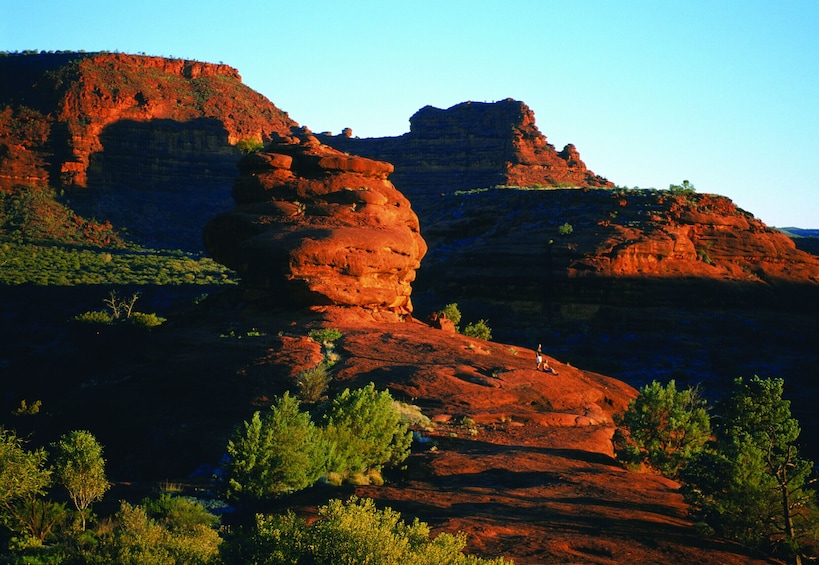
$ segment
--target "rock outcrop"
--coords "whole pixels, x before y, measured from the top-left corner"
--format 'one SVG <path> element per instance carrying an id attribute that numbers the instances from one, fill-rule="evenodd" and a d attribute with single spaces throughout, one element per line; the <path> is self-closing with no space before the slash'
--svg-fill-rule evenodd
<path id="1" fill-rule="evenodd" d="M 391 164 L 345 154 L 322 144 L 306 130 L 274 141 L 262 152 L 246 156 L 239 162 L 240 174 L 234 185 L 233 195 L 238 207 L 215 218 L 204 227 L 205 246 L 216 260 L 240 272 L 246 293 L 284 304 L 356 306 L 406 315 L 412 312 L 410 284 L 427 248 L 420 234 L 418 220 L 408 201 L 386 178 L 394 170 Z"/>
<path id="2" fill-rule="evenodd" d="M 403 136 L 357 139 L 348 128 L 338 136 L 323 135 L 319 138 L 327 144 L 344 151 L 393 163 L 396 169 L 392 179 L 396 186 L 415 202 L 417 196 L 435 195 L 461 190 L 502 185 L 595 187 L 614 186 L 610 182 L 587 169 L 575 147 L 570 144 L 558 152 L 537 128 L 533 111 L 523 102 L 508 99 L 493 103 L 465 102 L 444 110 L 430 106 L 423 107 L 410 118 L 410 131 Z"/>
<path id="3" fill-rule="evenodd" d="M 231 204 L 229 192 L 236 173 L 235 164 L 241 155 L 236 146 L 240 141 L 264 142 L 299 125 L 264 97 L 243 84 L 237 70 L 226 65 L 178 59 L 109 53 L 43 53 L 0 56 L 0 191 L 19 185 L 48 185 L 65 191 L 73 209 L 84 216 L 110 220 L 116 228 L 124 228 L 134 240 L 147 245 L 201 250 L 201 228 L 208 219 Z"/>

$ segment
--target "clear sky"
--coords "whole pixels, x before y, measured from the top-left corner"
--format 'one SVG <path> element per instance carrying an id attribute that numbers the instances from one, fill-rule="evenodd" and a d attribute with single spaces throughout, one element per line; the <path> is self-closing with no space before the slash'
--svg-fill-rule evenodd
<path id="1" fill-rule="evenodd" d="M 311 130 L 337 132 L 348 126 L 360 137 L 399 135 L 409 130 L 409 116 L 427 104 L 443 108 L 465 101 L 522 100 L 534 111 L 539 128 L 557 149 L 574 142 L 588 168 L 621 186 L 666 188 L 687 178 L 699 191 L 724 195 L 771 226 L 819 228 L 819 0 L 659 0 L 645 1 L 489 0 L 277 1 L 142 0 L 138 2 L 59 0 L 0 0 L 0 50 L 104 50 L 222 62 L 237 68 L 246 83 Z"/>

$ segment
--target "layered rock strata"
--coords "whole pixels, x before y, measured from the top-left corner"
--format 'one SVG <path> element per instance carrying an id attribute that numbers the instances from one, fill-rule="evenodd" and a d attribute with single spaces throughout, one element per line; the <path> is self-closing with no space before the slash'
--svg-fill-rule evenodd
<path id="1" fill-rule="evenodd" d="M 0 56 L 0 191 L 24 185 L 48 185 L 63 190 L 73 209 L 83 216 L 110 220 L 116 228 L 126 230 L 134 241 L 150 246 L 201 250 L 201 228 L 208 219 L 231 204 L 229 192 L 235 176 L 240 142 L 261 143 L 298 125 L 266 98 L 243 84 L 237 70 L 226 65 L 178 59 L 109 53 L 43 53 Z"/>
<path id="2" fill-rule="evenodd" d="M 570 143 L 559 152 L 547 140 L 536 125 L 533 111 L 524 102 L 507 99 L 495 103 L 465 102 L 444 110 L 427 105 L 410 117 L 410 131 L 402 136 L 358 139 L 352 136 L 352 130 L 347 129 L 338 136 L 324 135 L 319 137 L 324 143 L 347 152 L 393 163 L 396 169 L 392 179 L 396 186 L 415 202 L 415 197 L 497 185 L 596 187 L 614 185 L 586 168 L 575 147 Z"/>
<path id="3" fill-rule="evenodd" d="M 394 170 L 391 164 L 346 154 L 323 145 L 307 130 L 274 141 L 262 152 L 246 156 L 239 162 L 240 174 L 232 188 L 237 207 L 216 217 L 205 226 L 204 234 L 205 246 L 216 260 L 238 271 L 247 295 L 266 297 L 282 304 L 359 306 L 372 310 L 386 310 L 402 316 L 412 313 L 410 285 L 427 247 L 420 233 L 418 220 L 408 201 L 386 178 Z"/>

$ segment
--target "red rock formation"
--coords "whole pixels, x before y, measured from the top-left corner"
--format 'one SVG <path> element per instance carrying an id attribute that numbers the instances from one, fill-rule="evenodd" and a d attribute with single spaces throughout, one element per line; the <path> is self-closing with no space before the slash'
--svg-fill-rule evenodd
<path id="1" fill-rule="evenodd" d="M 8 55 L 0 58 L 0 190 L 19 185 L 48 185 L 65 190 L 75 211 L 84 216 L 108 220 L 143 245 L 201 250 L 201 226 L 216 213 L 230 206 L 229 189 L 236 175 L 235 163 L 241 155 L 235 144 L 241 140 L 268 141 L 271 136 L 287 132 L 298 125 L 268 100 L 243 84 L 237 71 L 229 66 L 177 59 L 119 54 L 46 53 L 37 55 Z"/>
<path id="2" fill-rule="evenodd" d="M 0 103 L 12 107 L 34 107 L 40 110 L 39 122 L 49 130 L 49 144 L 52 152 L 50 168 L 54 173 L 49 180 L 52 185 L 86 186 L 90 156 L 104 150 L 100 137 L 107 126 L 125 120 L 144 122 L 160 119 L 186 122 L 202 118 L 216 118 L 222 123 L 226 132 L 225 144 L 235 145 L 241 139 L 267 140 L 271 133 L 284 133 L 297 124 L 262 96 L 242 84 L 238 71 L 228 66 L 187 60 L 122 54 L 99 53 L 95 54 L 9 55 L 0 60 L 0 76 L 4 77 L 5 87 L 0 89 Z M 21 151 L 38 149 L 36 141 L 42 137 L 17 136 Z M 0 162 L 6 182 L 27 182 L 24 174 L 9 174 L 4 162 Z M 6 145 L 6 160 L 19 161 L 18 152 Z M 17 75 L 14 80 L 5 81 L 10 75 Z"/>
<path id="3" fill-rule="evenodd" d="M 392 179 L 396 186 L 414 200 L 417 195 L 439 194 L 456 190 L 503 185 L 528 186 L 565 186 L 588 187 L 613 186 L 610 182 L 587 169 L 574 146 L 570 144 L 558 153 L 537 128 L 532 110 L 522 102 L 509 99 L 493 103 L 465 102 L 444 110 L 427 105 L 410 118 L 410 132 L 398 137 L 355 139 L 347 129 L 338 136 L 319 136 L 324 143 L 348 152 L 391 162 L 397 167 Z"/>
<path id="4" fill-rule="evenodd" d="M 410 285 L 427 247 L 420 235 L 418 221 L 407 199 L 386 179 L 393 169 L 391 164 L 345 154 L 323 145 L 306 130 L 294 136 L 276 140 L 264 152 L 250 155 L 240 160 L 240 176 L 235 182 L 233 194 L 238 207 L 215 218 L 205 227 L 205 245 L 215 259 L 240 272 L 246 290 L 258 291 L 279 301 L 313 305 L 348 305 L 390 311 L 403 316 L 412 312 Z"/>
<path id="5" fill-rule="evenodd" d="M 604 236 L 595 247 L 570 267 L 570 275 L 582 276 L 593 273 L 597 276 L 644 277 L 697 277 L 739 282 L 773 284 L 782 283 L 819 285 L 819 257 L 797 249 L 793 240 L 779 230 L 771 229 L 752 215 L 740 209 L 728 198 L 709 194 L 674 195 L 662 192 L 623 191 L 612 194 L 617 216 L 600 221 Z"/>

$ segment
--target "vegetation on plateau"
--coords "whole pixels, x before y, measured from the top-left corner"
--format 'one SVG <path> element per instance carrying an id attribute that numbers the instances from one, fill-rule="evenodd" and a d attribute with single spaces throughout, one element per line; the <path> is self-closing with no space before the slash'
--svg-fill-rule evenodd
<path id="1" fill-rule="evenodd" d="M 211 259 L 176 250 L 162 250 L 146 249 L 125 242 L 108 222 L 101 223 L 82 219 L 60 202 L 54 190 L 48 187 L 25 186 L 8 192 L 0 191 L 0 284 L 9 285 L 29 284 L 66 286 L 104 284 L 113 285 L 177 285 L 186 284 L 209 285 L 233 284 L 236 280 L 234 273 Z"/>

